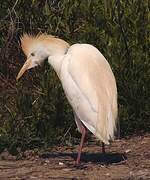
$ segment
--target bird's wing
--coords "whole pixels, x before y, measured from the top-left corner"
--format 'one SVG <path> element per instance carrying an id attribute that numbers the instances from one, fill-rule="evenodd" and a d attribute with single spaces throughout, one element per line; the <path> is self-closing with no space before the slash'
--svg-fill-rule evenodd
<path id="1" fill-rule="evenodd" d="M 82 93 L 88 101 L 90 105 L 93 110 L 98 112 L 98 114 L 96 122 L 96 133 L 95 135 L 104 142 L 107 143 L 110 138 L 114 138 L 113 137 L 115 126 L 115 122 L 117 114 L 117 95 L 116 84 L 114 76 L 108 63 L 102 54 L 94 47 L 90 45 L 79 45 L 79 44 L 73 46 L 70 51 L 70 59 L 69 63 L 68 70 L 72 78 Z"/>

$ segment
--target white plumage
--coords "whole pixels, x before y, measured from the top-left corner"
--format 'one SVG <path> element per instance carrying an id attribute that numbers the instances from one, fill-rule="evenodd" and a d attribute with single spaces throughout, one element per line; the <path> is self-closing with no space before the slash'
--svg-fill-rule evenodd
<path id="1" fill-rule="evenodd" d="M 60 72 L 60 79 L 67 97 L 77 116 L 90 131 L 97 137 L 105 143 L 108 144 L 109 139 L 114 137 L 115 123 L 117 115 L 117 93 L 115 79 L 113 74 L 108 63 L 102 54 L 94 47 L 90 45 L 86 44 L 75 44 L 69 48 L 67 54 L 64 56 Z"/>
<path id="2" fill-rule="evenodd" d="M 64 41 L 60 39 L 50 36 L 46 35 L 39 35 L 35 37 L 26 35 L 24 35 L 21 40 L 23 50 L 28 58 L 25 64 L 20 71 L 17 77 L 18 80 L 26 70 L 31 68 L 41 63 L 44 59 L 48 57 L 48 61 L 52 66 L 56 72 L 61 82 L 67 98 L 71 105 L 74 111 L 76 124 L 80 132 L 82 133 L 82 123 L 86 127 L 98 138 L 103 142 L 107 144 L 109 143 L 109 140 L 114 138 L 114 132 L 116 127 L 117 111 L 117 91 L 115 78 L 109 64 L 102 54 L 94 46 L 87 44 L 75 44 L 70 46 Z M 30 56 L 34 53 L 34 57 Z"/>

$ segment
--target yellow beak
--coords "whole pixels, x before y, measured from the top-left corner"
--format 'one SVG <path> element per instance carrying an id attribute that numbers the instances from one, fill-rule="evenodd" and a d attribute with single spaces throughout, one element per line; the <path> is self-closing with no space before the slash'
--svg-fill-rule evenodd
<path id="1" fill-rule="evenodd" d="M 16 78 L 17 82 L 22 75 L 23 75 L 26 70 L 31 68 L 31 60 L 29 58 L 24 64 L 20 71 L 19 72 Z"/>

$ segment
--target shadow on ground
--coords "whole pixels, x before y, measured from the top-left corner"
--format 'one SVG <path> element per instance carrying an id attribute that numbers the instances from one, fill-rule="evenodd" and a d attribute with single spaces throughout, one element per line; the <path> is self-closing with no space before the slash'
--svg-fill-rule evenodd
<path id="1" fill-rule="evenodd" d="M 99 164 L 102 164 L 107 165 L 115 163 L 121 163 L 121 162 L 126 160 L 127 158 L 124 154 L 118 153 L 104 153 L 106 154 L 98 153 L 82 153 L 81 160 L 81 162 L 89 163 L 88 162 Z M 74 159 L 75 160 L 76 160 L 77 154 L 78 153 L 65 153 L 59 152 L 61 153 L 46 153 L 41 155 L 40 158 L 46 159 L 44 158 L 61 158 L 65 159 L 65 157 L 70 157 Z"/>

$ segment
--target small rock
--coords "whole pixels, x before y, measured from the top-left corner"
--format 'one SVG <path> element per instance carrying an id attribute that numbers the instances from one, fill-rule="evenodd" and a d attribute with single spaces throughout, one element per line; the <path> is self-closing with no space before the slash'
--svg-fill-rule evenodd
<path id="1" fill-rule="evenodd" d="M 68 168 L 66 168 L 62 170 L 66 171 L 70 171 L 70 169 Z"/>
<path id="2" fill-rule="evenodd" d="M 141 143 L 142 144 L 146 144 L 147 142 L 143 140 Z"/>
<path id="3" fill-rule="evenodd" d="M 30 176 L 31 179 L 36 179 L 38 178 L 34 176 Z"/>
<path id="4" fill-rule="evenodd" d="M 60 162 L 59 161 L 59 165 L 64 165 L 64 163 Z"/>
<path id="5" fill-rule="evenodd" d="M 128 149 L 124 152 L 127 153 L 131 152 L 131 149 Z"/>
<path id="6" fill-rule="evenodd" d="M 110 174 L 108 173 L 106 173 L 106 176 L 110 176 Z"/>
<path id="7" fill-rule="evenodd" d="M 130 173 L 130 176 L 132 176 L 134 175 L 133 171 L 130 171 L 129 175 Z"/>
<path id="8" fill-rule="evenodd" d="M 45 163 L 49 163 L 50 161 L 49 160 L 45 160 Z"/>

